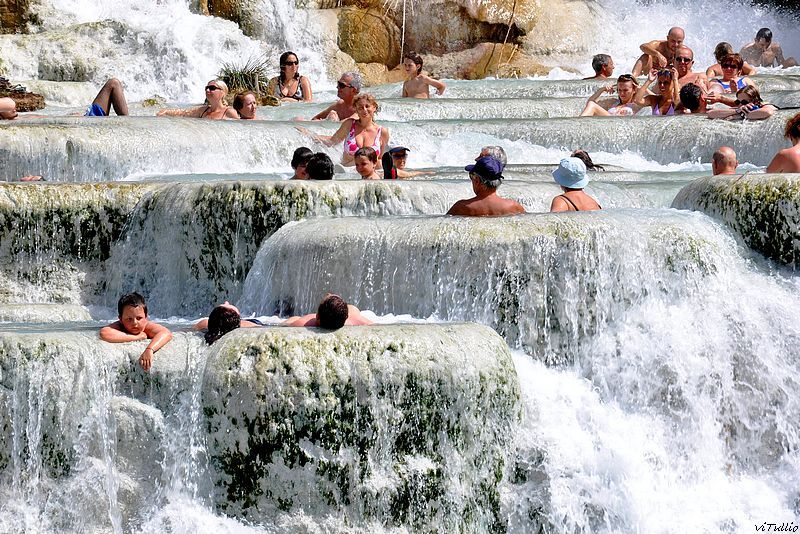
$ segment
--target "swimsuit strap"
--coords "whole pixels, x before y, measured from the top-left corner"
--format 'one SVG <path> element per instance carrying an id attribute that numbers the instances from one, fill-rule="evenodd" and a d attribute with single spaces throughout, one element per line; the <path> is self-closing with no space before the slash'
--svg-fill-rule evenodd
<path id="1" fill-rule="evenodd" d="M 559 195 L 559 197 L 563 198 L 566 202 L 572 206 L 576 212 L 580 210 L 573 201 L 570 200 L 567 196 L 562 194 L 563 195 Z"/>
<path id="2" fill-rule="evenodd" d="M 200 117 L 201 118 L 205 117 L 206 113 L 210 110 L 210 105 L 206 105 L 206 107 Z"/>

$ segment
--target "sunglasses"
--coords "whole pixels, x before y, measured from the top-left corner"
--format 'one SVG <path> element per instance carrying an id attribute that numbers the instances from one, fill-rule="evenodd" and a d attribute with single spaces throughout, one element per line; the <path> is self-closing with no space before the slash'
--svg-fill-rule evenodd
<path id="1" fill-rule="evenodd" d="M 210 85 L 205 87 L 205 91 L 211 92 L 222 89 L 219 87 Z"/>
<path id="2" fill-rule="evenodd" d="M 675 60 L 675 62 L 680 63 L 689 63 L 693 61 L 693 58 L 681 57 L 676 57 Z"/>
<path id="3" fill-rule="evenodd" d="M 338 82 L 337 83 L 337 89 L 351 88 L 353 87 L 340 81 Z"/>
<path id="4" fill-rule="evenodd" d="M 747 100 L 740 100 L 738 99 L 734 101 L 734 105 L 747 105 L 751 103 L 751 101 Z"/>
<path id="5" fill-rule="evenodd" d="M 299 65 L 299 60 L 297 61 L 287 61 L 281 64 L 281 66 L 295 66 Z"/>
<path id="6" fill-rule="evenodd" d="M 722 66 L 721 64 L 721 68 L 726 69 L 738 69 L 738 65 L 732 64 L 723 64 Z"/>

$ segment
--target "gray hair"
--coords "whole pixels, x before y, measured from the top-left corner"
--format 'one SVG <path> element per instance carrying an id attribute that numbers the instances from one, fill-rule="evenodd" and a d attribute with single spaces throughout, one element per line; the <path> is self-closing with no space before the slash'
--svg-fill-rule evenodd
<path id="1" fill-rule="evenodd" d="M 507 163 L 507 158 L 506 153 L 501 146 L 493 146 L 485 146 L 481 149 L 481 153 L 487 152 L 487 155 L 492 156 L 500 162 L 504 168 Z"/>
<path id="2" fill-rule="evenodd" d="M 493 189 L 497 189 L 502 183 L 502 177 L 495 179 L 488 179 L 477 173 L 473 172 L 469 174 L 476 176 L 482 184 L 488 188 Z"/>
<path id="3" fill-rule="evenodd" d="M 592 63 L 592 67 L 595 72 L 599 74 L 603 67 L 609 64 L 611 60 L 611 56 L 606 54 L 597 54 L 593 56 Z"/>
<path id="4" fill-rule="evenodd" d="M 360 73 L 356 71 L 352 71 L 348 72 L 342 73 L 342 77 L 351 77 L 350 86 L 358 92 L 361 90 L 363 81 Z"/>

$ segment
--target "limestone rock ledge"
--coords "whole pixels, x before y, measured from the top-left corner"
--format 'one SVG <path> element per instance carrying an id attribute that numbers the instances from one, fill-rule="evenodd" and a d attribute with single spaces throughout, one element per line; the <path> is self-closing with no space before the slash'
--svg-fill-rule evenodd
<path id="1" fill-rule="evenodd" d="M 766 256 L 795 270 L 800 266 L 800 175 L 753 175 L 722 177 L 709 177 L 696 180 L 684 187 L 678 194 L 673 202 L 673 208 L 702 211 L 708 215 L 721 220 L 737 232 L 748 245 Z"/>
<path id="2" fill-rule="evenodd" d="M 506 343 L 488 327 L 473 324 L 346 327 L 334 333 L 304 329 L 252 329 L 235 331 L 216 344 L 210 354 L 203 389 L 203 405 L 208 441 L 208 455 L 218 474 L 216 504 L 228 514 L 256 522 L 280 521 L 282 515 L 299 513 L 323 521 L 335 516 L 345 524 L 376 523 L 425 531 L 444 524 L 447 531 L 492 531 L 501 523 L 498 487 L 503 472 L 510 427 L 519 417 L 518 382 Z"/>

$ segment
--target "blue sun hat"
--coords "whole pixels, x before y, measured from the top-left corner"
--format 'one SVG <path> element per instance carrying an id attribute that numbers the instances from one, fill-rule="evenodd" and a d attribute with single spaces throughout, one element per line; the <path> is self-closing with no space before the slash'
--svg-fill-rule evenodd
<path id="1" fill-rule="evenodd" d="M 556 182 L 562 186 L 571 189 L 584 189 L 588 184 L 587 170 L 585 164 L 579 158 L 573 157 L 569 157 L 561 160 L 557 169 L 552 174 Z"/>

